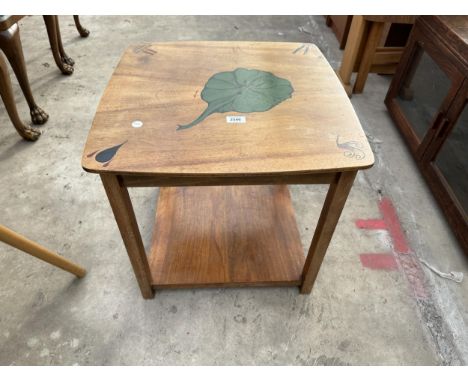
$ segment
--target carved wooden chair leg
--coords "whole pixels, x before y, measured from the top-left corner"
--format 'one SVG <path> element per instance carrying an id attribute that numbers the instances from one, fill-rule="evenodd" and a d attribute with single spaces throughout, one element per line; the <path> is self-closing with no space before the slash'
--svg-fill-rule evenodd
<path id="1" fill-rule="evenodd" d="M 46 262 L 73 274 L 80 278 L 84 277 L 86 273 L 85 269 L 55 253 L 50 251 L 42 246 L 24 237 L 4 226 L 0 224 L 0 241 L 4 242 L 9 245 L 25 252 Z"/>
<path id="2" fill-rule="evenodd" d="M 58 31 L 58 17 L 53 15 L 45 15 L 43 16 L 47 31 L 54 59 L 56 64 L 63 74 L 70 75 L 72 74 L 74 70 L 73 66 L 66 62 L 64 57 L 60 54 L 60 48 L 61 42 L 59 42 L 60 38 L 60 33 L 56 31 Z"/>
<path id="3" fill-rule="evenodd" d="M 4 52 L 10 63 L 17 78 L 23 93 L 27 101 L 30 111 L 32 122 L 35 124 L 44 124 L 49 118 L 48 114 L 37 105 L 32 94 L 26 69 L 20 37 L 18 24 L 15 23 L 7 30 L 0 32 L 0 49 Z"/>
<path id="4" fill-rule="evenodd" d="M 60 29 L 58 16 L 56 16 L 56 27 L 57 37 L 59 52 L 64 62 L 72 66 L 74 66 L 75 63 L 73 59 L 67 55 L 64 49 L 62 42 L 61 34 Z"/>
<path id="5" fill-rule="evenodd" d="M 83 27 L 80 22 L 78 14 L 73 16 L 75 24 L 75 25 L 80 35 L 80 36 L 84 38 L 89 36 L 90 33 L 89 30 Z"/>
<path id="6" fill-rule="evenodd" d="M 41 134 L 39 130 L 34 129 L 27 125 L 22 122 L 18 114 L 14 98 L 7 66 L 2 54 L 0 52 L 0 95 L 3 100 L 6 109 L 11 121 L 18 132 L 25 140 L 34 141 L 38 139 Z"/>

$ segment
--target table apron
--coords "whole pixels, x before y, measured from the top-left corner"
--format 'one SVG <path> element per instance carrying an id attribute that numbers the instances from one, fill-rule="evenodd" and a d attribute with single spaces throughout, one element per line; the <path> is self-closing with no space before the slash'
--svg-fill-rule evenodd
<path id="1" fill-rule="evenodd" d="M 178 176 L 163 177 L 159 176 L 145 176 L 117 175 L 120 179 L 121 184 L 126 187 L 164 187 L 193 186 L 212 186 L 235 185 L 260 185 L 283 184 L 331 184 L 335 179 L 338 173 L 321 173 L 317 174 L 276 175 L 240 176 L 206 176 L 202 177 Z"/>

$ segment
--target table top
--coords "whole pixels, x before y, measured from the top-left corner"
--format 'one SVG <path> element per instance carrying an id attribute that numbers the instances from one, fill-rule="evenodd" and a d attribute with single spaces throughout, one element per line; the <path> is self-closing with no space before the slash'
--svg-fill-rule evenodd
<path id="1" fill-rule="evenodd" d="M 349 99 L 330 65 L 315 45 L 302 43 L 260 42 L 194 42 L 193 41 L 146 44 L 128 48 L 121 59 L 100 102 L 83 154 L 82 167 L 89 172 L 134 175 L 212 176 L 321 173 L 360 169 L 372 166 L 375 158 Z"/>
<path id="2" fill-rule="evenodd" d="M 453 33 L 456 34 L 459 39 L 463 41 L 465 45 L 468 45 L 468 16 L 458 15 L 460 16 L 433 16 L 439 19 L 448 26 Z"/>

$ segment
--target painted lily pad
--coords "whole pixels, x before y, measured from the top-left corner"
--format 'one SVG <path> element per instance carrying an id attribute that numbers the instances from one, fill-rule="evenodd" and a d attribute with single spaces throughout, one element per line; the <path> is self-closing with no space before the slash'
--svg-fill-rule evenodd
<path id="1" fill-rule="evenodd" d="M 201 122 L 213 113 L 238 112 L 242 113 L 261 112 L 267 111 L 282 102 L 291 97 L 294 90 L 289 80 L 278 77 L 269 72 L 252 69 L 239 68 L 233 71 L 221 72 L 213 75 L 207 82 L 201 93 L 201 97 L 208 105 L 204 112 L 197 118 L 193 121 L 187 124 L 178 126 L 177 130 L 190 128 Z"/>

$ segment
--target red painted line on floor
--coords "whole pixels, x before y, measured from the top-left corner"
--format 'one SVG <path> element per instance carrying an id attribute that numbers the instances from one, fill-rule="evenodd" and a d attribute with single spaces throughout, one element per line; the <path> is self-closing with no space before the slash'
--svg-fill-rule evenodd
<path id="1" fill-rule="evenodd" d="M 395 209 L 390 199 L 388 198 L 383 198 L 379 204 L 379 208 L 381 212 L 388 231 L 392 239 L 393 244 L 395 252 L 403 254 L 408 254 L 412 252 L 408 245 L 400 223 Z"/>
<path id="2" fill-rule="evenodd" d="M 364 267 L 376 270 L 393 270 L 398 269 L 398 265 L 395 258 L 392 254 L 384 253 L 368 253 L 366 254 L 360 254 L 360 261 Z"/>
<path id="3" fill-rule="evenodd" d="M 377 229 L 387 229 L 386 222 L 382 219 L 359 219 L 355 221 L 357 228 L 362 229 L 366 229 L 370 230 Z"/>
<path id="4" fill-rule="evenodd" d="M 387 230 L 392 242 L 394 257 L 388 254 L 370 253 L 360 255 L 360 259 L 363 266 L 372 269 L 385 269 L 390 270 L 400 268 L 405 275 L 416 299 L 427 300 L 429 297 L 429 293 L 425 285 L 425 276 L 420 264 L 409 246 L 397 214 L 392 202 L 389 198 L 383 198 L 379 203 L 379 208 L 381 212 L 383 219 L 358 219 L 355 223 L 358 228 L 363 229 L 383 229 Z"/>

